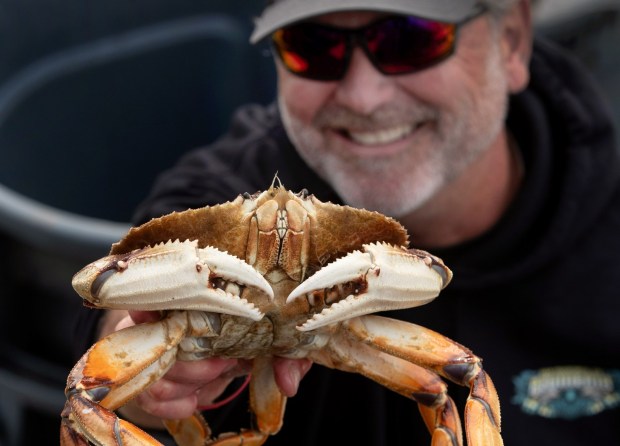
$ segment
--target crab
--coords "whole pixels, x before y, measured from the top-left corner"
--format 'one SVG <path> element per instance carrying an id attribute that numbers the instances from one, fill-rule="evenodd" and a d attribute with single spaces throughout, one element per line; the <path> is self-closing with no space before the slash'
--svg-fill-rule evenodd
<path id="1" fill-rule="evenodd" d="M 423 250 L 408 248 L 408 232 L 395 220 L 376 212 L 323 202 L 304 191 L 296 194 L 274 182 L 268 190 L 251 195 L 246 193 L 224 204 L 168 214 L 130 230 L 122 240 L 114 244 L 109 255 L 88 265 L 74 276 L 73 287 L 88 306 L 107 309 L 162 310 L 163 319 L 119 330 L 92 345 L 69 373 L 61 427 L 61 445 L 156 445 L 160 443 L 132 424 L 117 417 L 114 411 L 162 377 L 176 361 L 216 357 L 241 358 L 251 361 L 250 386 L 250 407 L 256 427 L 215 436 L 200 413 L 184 420 L 163 420 L 168 430 L 179 445 L 261 445 L 283 425 L 286 398 L 276 386 L 272 364 L 274 357 L 305 358 L 326 367 L 361 374 L 416 402 L 435 445 L 463 445 L 460 412 L 447 392 L 445 379 L 470 388 L 465 408 L 464 426 L 468 445 L 501 445 L 499 400 L 492 381 L 481 365 L 481 359 L 459 344 L 425 327 L 371 313 L 419 306 L 431 302 L 450 281 L 453 275 L 440 259 Z"/>

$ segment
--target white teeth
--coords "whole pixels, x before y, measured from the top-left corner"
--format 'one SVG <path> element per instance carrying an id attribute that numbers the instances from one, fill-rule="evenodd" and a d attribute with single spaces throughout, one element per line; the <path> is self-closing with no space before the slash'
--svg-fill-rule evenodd
<path id="1" fill-rule="evenodd" d="M 399 126 L 372 132 L 356 132 L 350 131 L 349 135 L 352 140 L 359 144 L 366 145 L 376 145 L 392 143 L 406 136 L 412 132 L 415 127 L 412 125 L 403 125 Z"/>

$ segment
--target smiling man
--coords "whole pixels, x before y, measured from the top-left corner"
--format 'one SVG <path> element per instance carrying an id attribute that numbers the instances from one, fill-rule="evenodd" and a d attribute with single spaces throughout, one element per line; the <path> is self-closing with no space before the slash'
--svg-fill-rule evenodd
<path id="1" fill-rule="evenodd" d="M 464 344 L 481 356 L 502 400 L 503 437 L 507 445 L 554 444 L 558 445 L 619 444 L 620 364 L 618 327 L 620 271 L 620 164 L 610 117 L 590 79 L 569 55 L 548 42 L 533 38 L 528 0 L 274 0 L 257 19 L 252 41 L 271 40 L 278 77 L 278 101 L 267 107 L 251 105 L 239 110 L 227 134 L 210 146 L 193 151 L 162 176 L 136 214 L 136 224 L 175 210 L 224 202 L 241 193 L 267 189 L 276 172 L 284 185 L 291 190 L 307 189 L 321 200 L 349 204 L 389 214 L 407 226 L 413 246 L 438 254 L 454 272 L 453 281 L 433 304 L 389 315 L 428 327 Z M 269 444 L 307 445 L 322 444 L 398 445 L 427 444 L 430 440 L 413 402 L 380 387 L 365 378 L 310 366 L 308 361 L 281 358 L 274 367 L 278 386 L 290 398 L 282 432 L 269 439 Z M 120 413 L 145 427 L 162 427 L 154 417 L 183 418 L 220 397 L 235 375 L 246 373 L 245 365 L 232 359 L 214 358 L 179 364 Z M 123 327 L 159 316 L 151 313 L 110 311 L 98 322 L 100 312 L 84 311 L 79 339 L 87 342 Z M 216 431 L 235 430 L 247 425 L 247 399 L 240 398 L 222 408 L 204 414 Z"/>
<path id="2" fill-rule="evenodd" d="M 298 152 L 310 167 L 329 183 L 347 203 L 402 217 L 430 205 L 429 200 L 476 164 L 496 165 L 494 157 L 482 155 L 490 151 L 507 154 L 507 138 L 503 120 L 507 107 L 508 93 L 520 91 L 526 83 L 530 33 L 512 36 L 513 41 L 502 41 L 500 27 L 491 21 L 478 19 L 486 9 L 479 7 L 457 21 L 462 25 L 440 24 L 431 20 L 373 12 L 336 12 L 276 31 L 274 38 L 276 53 L 281 57 L 277 66 L 279 81 L 279 105 L 285 128 Z M 333 70 L 338 64 L 343 67 L 332 74 L 298 70 L 288 62 L 305 56 L 319 67 L 323 64 Z M 326 53 L 340 45 L 346 48 L 338 57 L 307 55 L 303 51 L 314 51 L 319 42 L 327 42 Z M 390 60 L 403 44 L 415 46 L 403 55 L 411 61 Z M 514 14 L 512 26 L 518 30 L 524 17 Z M 426 42 L 431 48 L 419 48 L 409 42 Z M 489 171 L 490 188 L 497 186 Z"/>

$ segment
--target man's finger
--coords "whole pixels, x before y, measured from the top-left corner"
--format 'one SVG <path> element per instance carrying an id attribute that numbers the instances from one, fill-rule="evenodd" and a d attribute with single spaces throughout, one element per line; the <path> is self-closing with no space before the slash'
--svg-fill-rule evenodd
<path id="1" fill-rule="evenodd" d="M 275 358 L 273 364 L 276 383 L 284 395 L 285 394 L 288 398 L 294 396 L 297 392 L 301 380 L 309 370 L 312 364 L 311 360 L 303 359 L 297 359 Z"/>

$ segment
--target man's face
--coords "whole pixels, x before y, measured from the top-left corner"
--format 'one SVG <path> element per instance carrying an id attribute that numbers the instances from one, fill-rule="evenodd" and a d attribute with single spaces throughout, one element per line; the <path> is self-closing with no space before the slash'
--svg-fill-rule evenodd
<path id="1" fill-rule="evenodd" d="M 386 76 L 376 70 L 360 48 L 355 48 L 347 73 L 342 80 L 326 82 L 304 79 L 288 72 L 278 60 L 279 103 L 287 132 L 303 159 L 349 204 L 400 217 L 418 209 L 455 179 L 467 172 L 467 167 L 497 140 L 503 125 L 507 106 L 508 82 L 502 63 L 501 45 L 487 18 L 479 18 L 461 28 L 455 54 L 437 65 L 413 74 Z M 376 20 L 379 16 L 370 12 L 329 13 L 316 20 L 334 26 L 356 28 Z"/>

